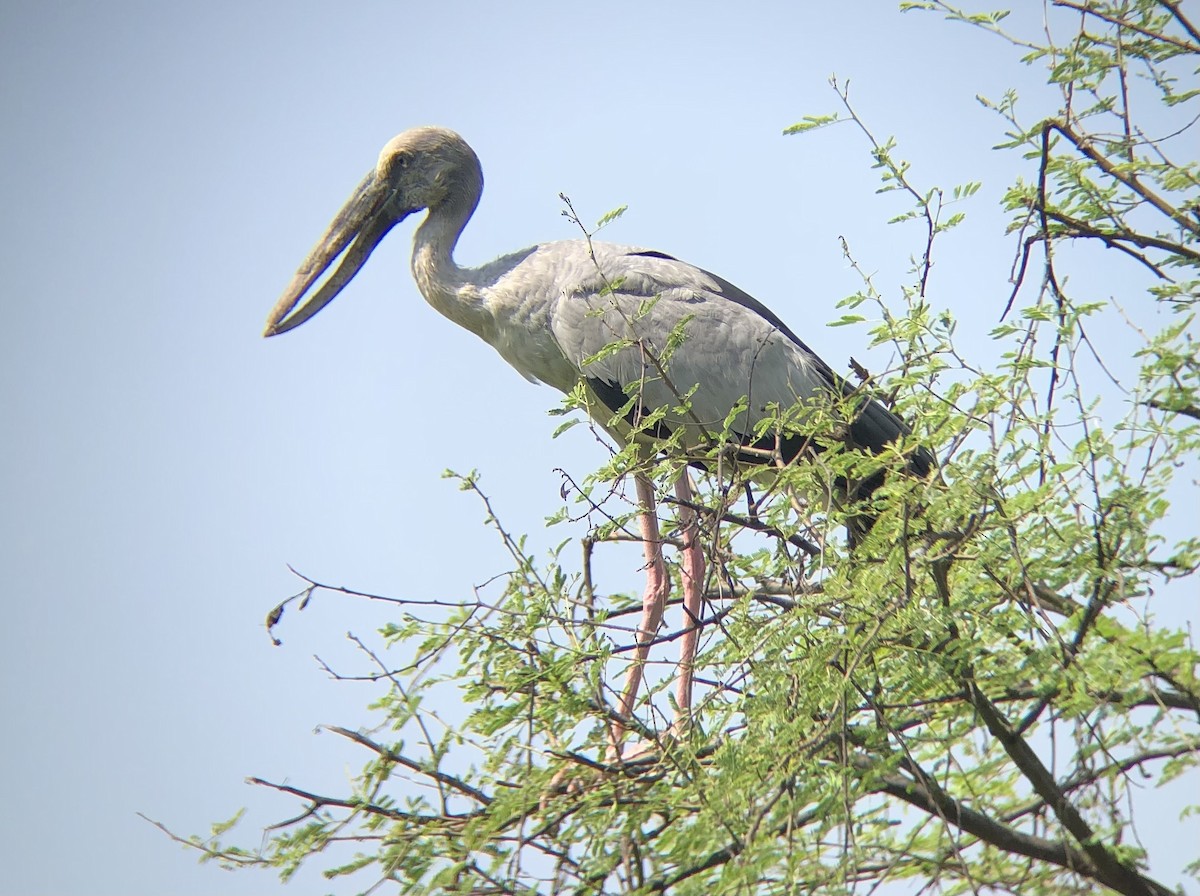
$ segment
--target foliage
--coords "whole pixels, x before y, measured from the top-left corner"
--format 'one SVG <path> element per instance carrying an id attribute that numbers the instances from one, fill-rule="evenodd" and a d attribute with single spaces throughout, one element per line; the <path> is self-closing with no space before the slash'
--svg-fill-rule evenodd
<path id="1" fill-rule="evenodd" d="M 872 499 L 876 524 L 851 551 L 838 533 L 857 508 L 831 499 L 838 481 L 904 465 L 901 450 L 869 459 L 831 448 L 764 481 L 730 459 L 715 437 L 701 481 L 701 526 L 710 571 L 698 673 L 702 693 L 688 727 L 671 730 L 670 676 L 656 670 L 632 728 L 640 743 L 620 761 L 610 747 L 618 678 L 632 650 L 636 600 L 596 591 L 593 560 L 606 544 L 637 532 L 623 477 L 641 468 L 667 489 L 679 472 L 679 446 L 655 457 L 627 448 L 588 479 L 563 486 L 574 502 L 552 521 L 586 518 L 589 534 L 539 559 L 501 523 L 473 475 L 455 478 L 478 495 L 513 561 L 507 574 L 460 605 L 368 595 L 396 606 L 385 653 L 362 645 L 383 688 L 371 731 L 330 728 L 362 750 L 367 762 L 347 792 L 336 796 L 254 779 L 300 801 L 301 814 L 275 828 L 257 851 L 227 846 L 225 825 L 193 844 L 224 864 L 272 866 L 286 877 L 333 845 L 353 844 L 355 856 L 328 870 L 400 893 L 842 893 L 885 880 L 952 893 L 1170 892 L 1155 880 L 1134 826 L 1135 788 L 1195 778 L 1200 752 L 1200 685 L 1195 644 L 1169 616 L 1200 563 L 1200 539 L 1170 523 L 1170 503 L 1194 509 L 1200 380 L 1193 327 L 1200 267 L 1200 164 L 1175 158 L 1194 146 L 1200 35 L 1177 3 L 1164 0 L 1057 0 L 1041 37 L 1007 33 L 1005 14 L 963 11 L 943 2 L 904 3 L 992 33 L 1022 49 L 1026 64 L 1044 66 L 1062 104 L 1052 116 L 1024 122 L 1015 93 L 987 101 L 1007 132 L 999 150 L 1022 154 L 1028 171 L 1004 196 L 1015 247 L 1012 286 L 987 284 L 1005 318 L 992 334 L 999 362 L 969 357 L 956 343 L 958 321 L 936 303 L 931 268 L 977 183 L 946 190 L 918 187 L 892 140 L 875 140 L 837 81 L 840 113 L 805 117 L 793 133 L 850 121 L 862 130 L 885 190 L 907 198 L 897 222 L 918 228 L 918 247 L 900 308 L 887 304 L 868 276 L 839 323 L 858 324 L 875 315 L 874 339 L 894 345 L 899 362 L 884 379 L 902 416 L 916 423 L 913 442 L 938 447 L 940 471 L 928 481 L 893 474 Z M 1118 296 L 1071 285 L 1100 267 L 1104 282 L 1145 283 Z M 679 621 L 663 631 L 655 658 L 679 635 Z M 811 413 L 779 427 L 821 428 Z M 303 600 L 327 587 L 308 581 Z"/>

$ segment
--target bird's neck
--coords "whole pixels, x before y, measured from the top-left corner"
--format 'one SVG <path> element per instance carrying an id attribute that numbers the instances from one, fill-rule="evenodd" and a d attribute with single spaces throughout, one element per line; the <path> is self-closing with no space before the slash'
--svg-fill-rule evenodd
<path id="1" fill-rule="evenodd" d="M 486 315 L 479 291 L 469 276 L 469 270 L 460 268 L 454 260 L 453 253 L 459 237 L 474 209 L 474 203 L 447 204 L 430 210 L 425 219 L 415 232 L 411 266 L 413 275 L 419 290 L 430 305 L 447 318 L 479 335 L 483 335 Z"/>

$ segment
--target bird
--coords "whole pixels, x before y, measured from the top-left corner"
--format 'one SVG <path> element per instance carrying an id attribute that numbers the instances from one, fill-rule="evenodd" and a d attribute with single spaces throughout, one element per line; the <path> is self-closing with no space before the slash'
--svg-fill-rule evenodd
<path id="1" fill-rule="evenodd" d="M 668 438 L 688 449 L 711 443 L 712 433 L 735 433 L 742 459 L 760 463 L 768 454 L 785 463 L 811 451 L 809 438 L 785 433 L 782 438 L 755 435 L 759 423 L 798 403 L 843 402 L 853 410 L 842 438 L 852 448 L 878 454 L 912 434 L 909 426 L 880 402 L 863 394 L 838 375 L 768 307 L 722 277 L 658 251 L 583 238 L 537 244 L 476 267 L 459 266 L 454 250 L 483 193 L 483 170 L 477 154 L 460 135 L 444 127 L 426 126 L 408 129 L 391 140 L 299 268 L 270 313 L 264 336 L 276 336 L 306 323 L 343 291 L 391 229 L 414 213 L 427 212 L 414 233 L 411 268 L 419 293 L 437 312 L 486 341 L 525 378 L 569 394 L 581 386 L 589 415 L 616 439 L 647 445 L 652 453 Z M 610 732 L 617 753 L 634 711 L 649 649 L 659 630 L 671 587 L 664 559 L 654 486 L 644 473 L 634 475 L 647 580 L 633 652 Z M 685 619 L 676 678 L 676 724 L 690 713 L 706 568 L 691 482 L 685 462 L 673 486 L 679 505 L 681 591 Z M 906 470 L 927 477 L 936 462 L 931 451 L 919 446 L 907 452 Z M 881 473 L 859 484 L 854 497 L 866 497 L 882 480 Z"/>

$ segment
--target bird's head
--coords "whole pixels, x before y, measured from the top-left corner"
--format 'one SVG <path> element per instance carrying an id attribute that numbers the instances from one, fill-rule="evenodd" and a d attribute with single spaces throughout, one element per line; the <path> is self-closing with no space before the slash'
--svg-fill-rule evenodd
<path id="1" fill-rule="evenodd" d="M 474 209 L 482 188 L 482 170 L 474 151 L 457 133 L 441 127 L 419 127 L 401 133 L 384 145 L 375 168 L 368 173 L 335 217 L 324 235 L 308 255 L 270 314 L 264 336 L 274 336 L 299 326 L 329 304 L 360 270 L 374 249 L 395 225 L 418 210 L 446 208 L 464 221 Z M 318 281 L 340 256 L 342 262 L 314 292 Z M 297 304 L 311 292 L 306 302 L 293 312 Z"/>

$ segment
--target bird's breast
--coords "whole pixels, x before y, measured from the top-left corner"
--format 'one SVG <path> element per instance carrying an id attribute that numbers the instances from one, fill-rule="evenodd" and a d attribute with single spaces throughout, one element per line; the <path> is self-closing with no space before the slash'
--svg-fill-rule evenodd
<path id="1" fill-rule="evenodd" d="M 547 384 L 565 393 L 574 388 L 579 376 L 579 370 L 568 361 L 554 336 L 551 324 L 554 303 L 527 298 L 525 301 L 499 301 L 493 310 L 492 331 L 487 338 L 502 358 L 528 380 Z"/>

